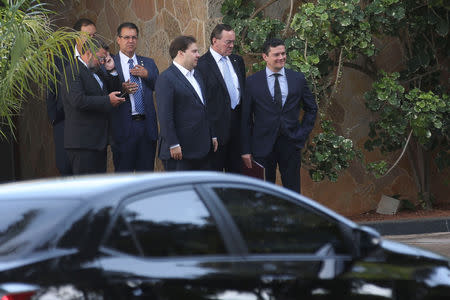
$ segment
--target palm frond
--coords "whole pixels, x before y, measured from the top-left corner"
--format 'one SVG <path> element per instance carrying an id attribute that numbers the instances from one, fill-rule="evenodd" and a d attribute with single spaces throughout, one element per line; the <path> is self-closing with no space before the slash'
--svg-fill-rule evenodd
<path id="1" fill-rule="evenodd" d="M 80 38 L 80 34 L 66 28 L 56 30 L 52 28 L 49 16 L 50 11 L 39 1 L 33 0 L 2 0 L 6 7 L 0 7 L 0 117 L 0 122 L 8 126 L 13 134 L 13 117 L 20 112 L 22 102 L 30 96 L 38 93 L 48 87 L 50 82 L 56 83 L 58 72 L 55 63 L 55 57 L 64 57 L 66 53 L 70 53 L 76 38 Z M 69 63 L 73 65 L 74 57 L 68 57 Z M 0 138 L 6 134 L 0 131 Z M 65 78 L 65 69 L 63 72 Z"/>

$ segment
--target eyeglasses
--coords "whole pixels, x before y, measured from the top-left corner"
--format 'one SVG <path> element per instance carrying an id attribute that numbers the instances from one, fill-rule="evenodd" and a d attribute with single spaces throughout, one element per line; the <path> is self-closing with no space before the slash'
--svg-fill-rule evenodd
<path id="1" fill-rule="evenodd" d="M 121 38 L 125 39 L 127 41 L 132 40 L 136 40 L 139 38 L 136 36 L 118 36 Z"/>
<path id="2" fill-rule="evenodd" d="M 101 63 L 107 62 L 106 61 L 106 57 L 98 57 L 98 61 Z"/>

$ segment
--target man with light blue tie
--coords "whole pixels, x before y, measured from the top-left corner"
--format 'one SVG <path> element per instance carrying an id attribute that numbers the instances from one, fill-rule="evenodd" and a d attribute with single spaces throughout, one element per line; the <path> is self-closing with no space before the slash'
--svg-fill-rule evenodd
<path id="1" fill-rule="evenodd" d="M 117 30 L 117 42 L 119 46 L 119 52 L 114 58 L 116 67 L 127 101 L 113 109 L 111 116 L 112 134 L 113 140 L 112 147 L 115 172 L 149 171 L 153 171 L 158 132 L 156 114 L 153 99 L 153 94 L 155 83 L 159 73 L 158 69 L 153 59 L 146 57 L 136 55 L 135 53 L 139 36 L 139 29 L 135 24 L 126 22 L 121 24 Z"/>
<path id="2" fill-rule="evenodd" d="M 300 178 L 301 150 L 314 126 L 317 112 L 317 105 L 306 81 L 304 74 L 285 68 L 286 56 L 286 50 L 283 39 L 270 39 L 265 42 L 262 56 L 266 63 L 266 68 L 247 78 L 244 100 L 242 106 L 242 159 L 247 167 L 252 168 L 252 158 L 265 167 L 266 180 L 275 182 L 277 164 L 279 169 L 283 186 L 300 193 L 301 189 Z M 299 122 L 301 108 L 304 112 L 303 117 Z"/>
<path id="3" fill-rule="evenodd" d="M 217 152 L 213 153 L 212 164 L 214 170 L 236 173 L 240 173 L 241 166 L 240 149 L 240 143 L 241 101 L 244 90 L 245 82 L 245 66 L 242 57 L 234 54 L 232 54 L 235 40 L 235 33 L 230 25 L 224 24 L 219 24 L 212 30 L 210 38 L 211 47 L 198 61 L 197 69 L 204 78 L 208 103 L 207 108 L 209 117 L 214 125 L 219 145 Z"/>

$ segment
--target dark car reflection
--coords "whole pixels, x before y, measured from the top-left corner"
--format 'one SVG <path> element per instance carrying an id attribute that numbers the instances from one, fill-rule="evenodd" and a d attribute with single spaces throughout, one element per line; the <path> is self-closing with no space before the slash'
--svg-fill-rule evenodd
<path id="1" fill-rule="evenodd" d="M 274 185 L 240 176 L 192 172 L 186 173 L 101 176 L 37 181 L 0 185 L 0 300 L 55 299 L 220 299 L 247 300 L 334 299 L 448 299 L 450 294 L 450 279 L 449 260 L 433 253 L 382 239 L 374 230 L 361 227 L 311 200 Z"/>

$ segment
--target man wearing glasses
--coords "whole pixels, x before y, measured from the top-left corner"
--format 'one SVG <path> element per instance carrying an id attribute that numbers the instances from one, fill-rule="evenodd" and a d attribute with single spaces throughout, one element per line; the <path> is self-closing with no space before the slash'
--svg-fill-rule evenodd
<path id="1" fill-rule="evenodd" d="M 243 89 L 245 85 L 245 66 L 242 57 L 234 54 L 232 54 L 235 40 L 235 33 L 231 26 L 224 24 L 218 24 L 212 31 L 210 38 L 211 46 L 209 50 L 199 59 L 197 69 L 201 74 L 205 82 L 208 113 L 208 116 L 213 123 L 219 144 L 217 152 L 213 153 L 212 162 L 213 169 L 221 172 L 225 170 L 225 172 L 240 173 L 241 160 L 240 145 L 241 100 L 243 95 Z"/>
<path id="2" fill-rule="evenodd" d="M 125 98 L 120 97 L 120 85 L 117 78 L 115 84 L 113 76 L 99 76 L 100 65 L 104 65 L 106 70 L 110 72 L 114 71 L 114 63 L 112 59 L 106 61 L 107 53 L 104 46 L 100 40 L 94 38 L 89 46 L 87 42 L 82 45 L 77 44 L 78 55 L 75 65 L 68 68 L 67 81 L 63 81 L 63 86 L 61 90 L 65 114 L 64 145 L 74 174 L 83 174 L 102 173 L 106 172 L 106 148 L 108 144 L 109 130 L 109 120 L 111 109 L 123 102 Z"/>
<path id="3" fill-rule="evenodd" d="M 117 41 L 120 51 L 114 58 L 115 63 L 126 101 L 113 109 L 111 117 L 113 142 L 112 147 L 115 172 L 150 171 L 154 171 L 154 164 L 158 131 L 157 126 L 156 114 L 153 99 L 153 93 L 155 85 L 159 72 L 153 59 L 147 57 L 139 56 L 135 53 L 139 36 L 139 29 L 135 24 L 126 22 L 120 25 L 117 30 Z"/>

